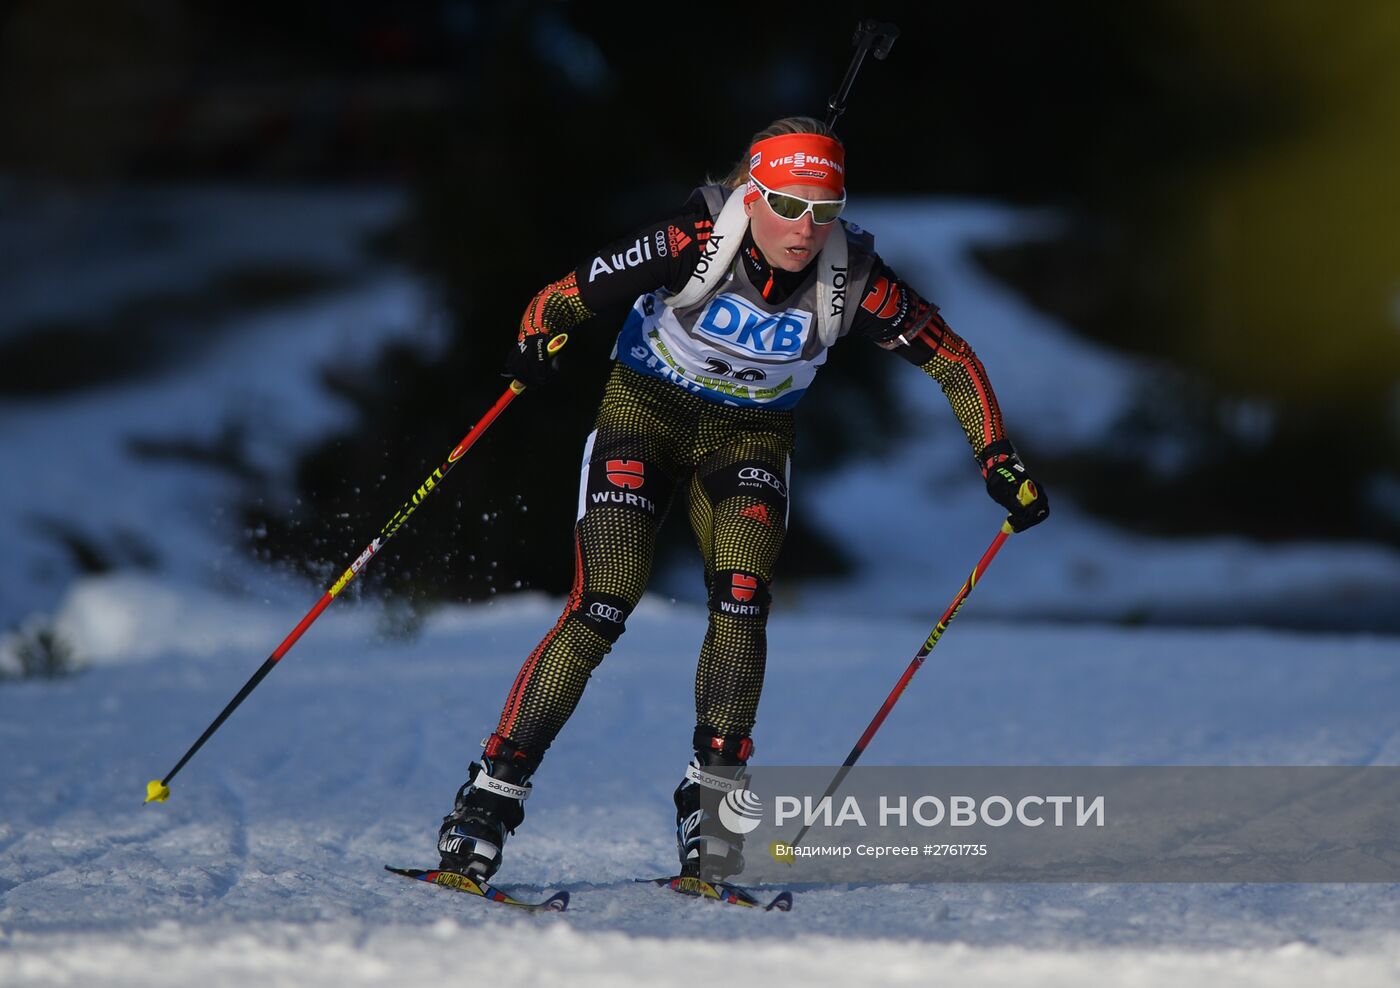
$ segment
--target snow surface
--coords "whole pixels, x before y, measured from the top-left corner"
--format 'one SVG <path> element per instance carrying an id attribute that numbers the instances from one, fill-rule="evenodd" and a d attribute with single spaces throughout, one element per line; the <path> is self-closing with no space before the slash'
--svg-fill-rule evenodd
<path id="1" fill-rule="evenodd" d="M 363 263 L 344 243 L 392 215 L 392 198 L 280 199 L 253 211 L 239 194 L 193 190 L 164 223 L 182 233 L 156 263 L 123 240 L 121 267 L 97 250 L 86 262 L 110 305 L 126 292 L 202 283 L 230 265 L 288 257 L 358 274 L 347 288 L 255 317 L 161 376 L 64 398 L 0 402 L 1 625 L 44 611 L 89 667 L 70 680 L 0 684 L 0 984 L 435 984 L 467 979 L 512 984 L 681 984 L 751 977 L 792 984 L 1384 985 L 1400 981 L 1400 903 L 1394 886 L 968 885 L 803 888 L 791 915 L 762 915 L 682 898 L 631 881 L 673 870 L 671 794 L 688 753 L 692 679 L 705 611 L 669 596 L 696 596 L 694 572 L 661 573 L 546 761 L 500 882 L 524 896 L 567 887 L 574 901 L 565 915 L 530 917 L 382 873 L 382 864 L 432 865 L 434 832 L 524 656 L 557 615 L 560 602 L 529 596 L 434 612 L 411 640 L 393 615 L 349 595 L 336 604 L 174 782 L 169 804 L 142 806 L 146 780 L 163 775 L 320 594 L 241 559 L 227 517 L 237 481 L 200 467 L 132 457 L 129 439 L 215 438 L 230 421 L 248 427 L 250 461 L 275 477 L 347 411 L 316 383 L 328 362 L 366 360 L 388 339 L 437 345 L 432 294 L 403 271 Z M 1400 585 L 1400 555 L 1379 547 L 1150 539 L 1125 535 L 1057 500 L 1050 524 L 1011 540 L 867 753 L 868 764 L 1394 764 L 1400 761 L 1400 640 L 1389 636 L 1124 625 L 1143 617 L 1200 619 L 1391 597 Z M 826 586 L 780 586 L 770 637 L 770 672 L 756 737 L 763 764 L 836 764 L 842 759 L 999 525 L 942 397 L 919 373 L 897 365 L 910 409 L 929 426 L 894 461 L 863 461 L 794 493 L 860 562 L 856 579 Z M 1013 433 L 1061 450 L 1091 445 L 1156 369 L 1079 342 L 969 266 L 966 247 L 1021 235 L 1052 218 L 982 204 L 908 202 L 857 207 L 891 263 L 935 297 L 988 364 Z M 154 559 L 82 580 L 44 518 L 67 518 L 119 560 L 125 533 L 139 533 Z M 66 302 L 35 271 L 23 312 L 63 316 Z M 226 243 L 189 238 L 220 223 L 241 231 Z M 418 552 L 409 529 L 385 556 Z M 31 206 L 39 220 L 63 203 L 43 198 Z"/>
<path id="2" fill-rule="evenodd" d="M 510 845 L 501 884 L 524 897 L 569 888 L 574 901 L 565 915 L 531 917 L 383 873 L 383 863 L 430 867 L 437 824 L 493 719 L 521 658 L 556 615 L 558 602 L 529 597 L 436 613 L 413 643 L 383 639 L 372 605 L 330 611 L 174 781 L 168 804 L 142 806 L 145 780 L 162 775 L 245 679 L 300 613 L 286 601 L 235 604 L 137 576 L 87 580 L 67 598 L 60 625 L 87 649 L 106 642 L 106 662 L 71 680 L 9 684 L 0 690 L 0 734 L 12 756 L 0 768 L 0 984 L 428 984 L 485 970 L 496 983 L 691 984 L 706 964 L 792 984 L 1041 984 L 1382 985 L 1400 976 L 1400 903 L 1393 886 L 991 885 L 838 886 L 799 890 L 793 913 L 768 915 L 692 900 L 630 881 L 673 870 L 670 795 L 687 755 L 694 657 L 706 616 L 691 605 L 643 604 L 537 776 L 526 825 Z M 870 764 L 1372 764 L 1400 757 L 1394 714 L 1400 687 L 1394 640 L 1359 636 L 1048 626 L 979 621 L 970 613 L 951 628 L 867 754 Z M 757 739 L 764 764 L 838 763 L 928 630 L 916 621 L 862 621 L 783 615 L 772 621 L 770 673 Z M 134 599 L 158 604 L 131 614 Z"/>

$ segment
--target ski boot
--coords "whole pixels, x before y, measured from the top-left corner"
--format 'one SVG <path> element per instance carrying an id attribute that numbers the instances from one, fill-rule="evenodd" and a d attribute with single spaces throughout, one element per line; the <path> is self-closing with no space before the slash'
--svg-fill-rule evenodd
<path id="1" fill-rule="evenodd" d="M 481 880 L 489 879 L 500 867 L 506 835 L 514 833 L 524 818 L 523 803 L 532 788 L 528 780 L 539 762 L 494 733 L 485 743 L 481 763 L 473 762 L 469 765 L 470 778 L 456 793 L 454 809 L 442 820 L 437 845 L 441 856 L 440 869 L 464 873 Z"/>
<path id="2" fill-rule="evenodd" d="M 720 737 L 710 728 L 701 726 L 694 734 L 695 757 L 687 766 L 684 779 L 675 791 L 677 842 L 682 876 L 699 878 L 706 881 L 717 881 L 741 871 L 743 867 L 743 836 L 728 829 L 719 817 L 720 804 L 728 793 L 745 787 L 748 777 L 743 769 L 752 753 L 754 745 L 748 737 Z"/>

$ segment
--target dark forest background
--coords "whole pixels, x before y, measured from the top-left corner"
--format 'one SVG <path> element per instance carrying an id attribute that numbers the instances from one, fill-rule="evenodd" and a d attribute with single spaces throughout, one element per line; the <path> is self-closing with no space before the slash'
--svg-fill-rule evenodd
<path id="1" fill-rule="evenodd" d="M 1022 451 L 1052 488 L 1098 514 L 1155 533 L 1237 532 L 1260 538 L 1324 537 L 1400 541 L 1400 184 L 1400 4 L 1141 2 L 707 5 L 704 9 L 556 2 L 193 4 L 165 1 L 94 3 L 31 0 L 0 6 L 0 172 L 107 194 L 177 182 L 401 184 L 412 208 L 366 247 L 419 271 L 439 290 L 453 334 L 446 352 L 429 361 L 410 349 L 386 352 L 377 365 L 324 380 L 359 409 L 358 425 L 308 453 L 292 498 L 268 490 L 243 506 L 257 550 L 327 576 L 354 553 L 501 390 L 500 361 L 528 298 L 597 244 L 679 202 L 705 175 L 726 171 L 758 127 L 794 111 L 821 114 L 849 59 L 851 30 L 862 16 L 897 21 L 903 32 L 888 62 L 868 61 L 840 126 L 860 195 L 972 196 L 1059 209 L 1071 221 L 1062 237 L 980 252 L 978 262 L 1074 330 L 1125 352 L 1148 354 L 1183 373 L 1147 395 L 1093 449 Z M 474 598 L 525 586 L 557 592 L 567 587 L 575 462 L 596 401 L 619 314 L 606 312 L 577 335 L 559 384 L 524 401 L 472 452 L 474 483 L 459 483 L 412 523 L 441 553 L 410 553 L 369 575 L 413 594 Z M 119 347 L 92 325 L 42 325 L 0 342 L 0 394 L 51 394 L 160 365 L 164 336 L 146 329 L 172 313 L 156 301 L 125 313 Z M 798 449 L 803 470 L 895 448 L 885 355 L 854 347 L 830 364 L 802 412 L 807 434 L 825 437 Z M 228 304 L 263 304 L 327 288 L 291 265 L 222 286 Z M 816 531 L 797 530 L 784 560 L 788 575 L 839 571 L 841 561 Z M 209 455 L 238 468 L 235 435 Z"/>

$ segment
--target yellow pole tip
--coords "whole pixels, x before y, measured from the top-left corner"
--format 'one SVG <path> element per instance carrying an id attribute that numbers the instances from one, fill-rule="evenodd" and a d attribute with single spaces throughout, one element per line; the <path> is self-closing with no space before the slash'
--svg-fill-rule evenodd
<path id="1" fill-rule="evenodd" d="M 164 802 L 170 797 L 170 789 L 160 780 L 156 779 L 148 782 L 147 787 L 146 803 L 155 802 Z"/>
<path id="2" fill-rule="evenodd" d="M 775 840 L 769 845 L 768 850 L 771 857 L 780 864 L 793 865 L 794 859 L 790 854 L 782 853 L 782 849 L 788 848 L 790 846 L 780 841 Z"/>

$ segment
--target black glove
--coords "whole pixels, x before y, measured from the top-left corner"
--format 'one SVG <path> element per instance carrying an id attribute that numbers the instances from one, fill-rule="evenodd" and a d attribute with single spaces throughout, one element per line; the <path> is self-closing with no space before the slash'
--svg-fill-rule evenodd
<path id="1" fill-rule="evenodd" d="M 1008 520 L 1015 531 L 1020 532 L 1043 521 L 1049 514 L 1048 499 L 1044 488 L 1031 478 L 1010 440 L 1001 440 L 986 446 L 980 459 L 989 495 L 1010 513 Z"/>
<path id="2" fill-rule="evenodd" d="M 523 331 L 507 356 L 505 374 L 529 387 L 537 387 L 546 383 L 558 370 L 558 353 L 567 339 L 566 333 L 550 334 L 546 331 L 539 331 L 527 334 Z"/>

